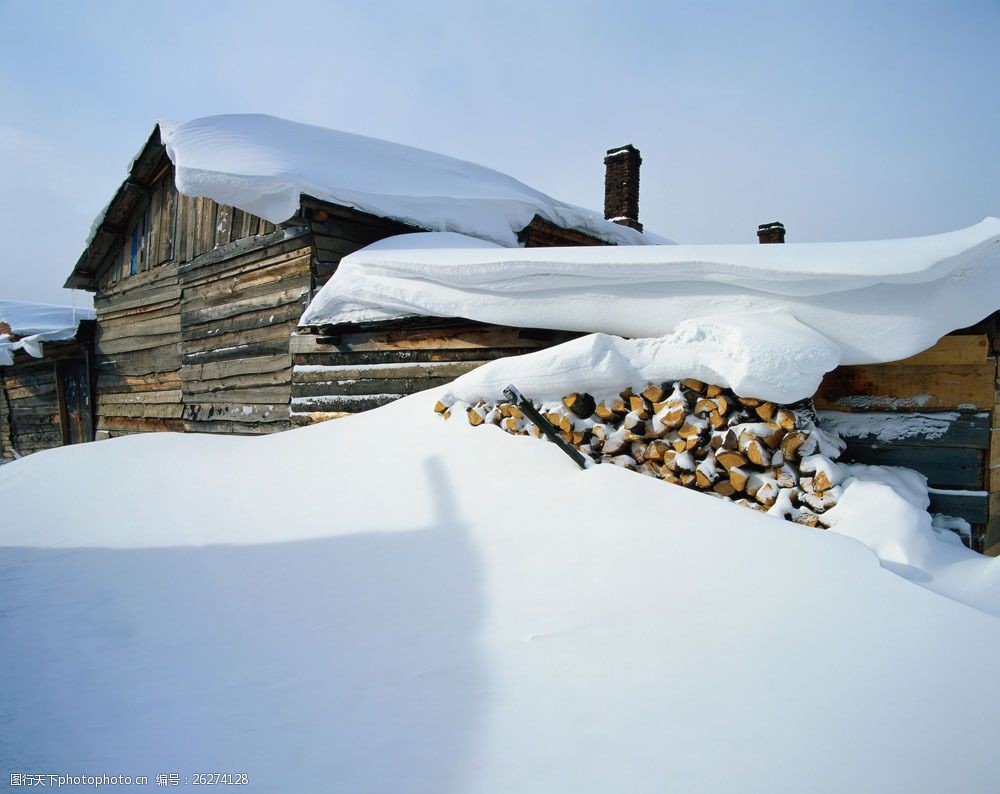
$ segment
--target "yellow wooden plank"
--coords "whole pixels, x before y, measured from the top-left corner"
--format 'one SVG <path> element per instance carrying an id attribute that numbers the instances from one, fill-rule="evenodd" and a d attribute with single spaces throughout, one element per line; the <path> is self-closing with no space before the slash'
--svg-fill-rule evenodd
<path id="1" fill-rule="evenodd" d="M 816 396 L 817 408 L 835 410 L 942 410 L 972 407 L 982 410 L 993 410 L 995 395 L 996 362 L 990 359 L 978 365 L 908 365 L 892 364 L 839 367 L 825 376 Z"/>
<path id="2" fill-rule="evenodd" d="M 897 366 L 945 365 L 957 365 L 980 364 L 985 362 L 989 354 L 989 339 L 986 334 L 980 335 L 951 335 L 943 337 L 932 347 L 912 357 L 891 363 Z"/>

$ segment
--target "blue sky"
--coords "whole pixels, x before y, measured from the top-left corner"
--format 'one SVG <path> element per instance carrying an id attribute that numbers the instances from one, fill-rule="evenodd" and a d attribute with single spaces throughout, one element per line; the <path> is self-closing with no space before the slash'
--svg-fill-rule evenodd
<path id="1" fill-rule="evenodd" d="M 68 303 L 61 285 L 83 248 L 90 224 L 124 177 L 124 167 L 160 117 L 180 121 L 214 113 L 263 112 L 420 146 L 501 169 L 561 199 L 599 209 L 603 206 L 603 151 L 630 141 L 643 151 L 641 218 L 648 227 L 682 242 L 754 242 L 757 223 L 779 219 L 787 224 L 789 242 L 864 239 L 930 234 L 970 225 L 1000 209 L 1000 2 L 850 2 L 446 3 L 65 2 L 0 0 L 0 208 L 6 221 L 0 268 L 0 298 Z"/>

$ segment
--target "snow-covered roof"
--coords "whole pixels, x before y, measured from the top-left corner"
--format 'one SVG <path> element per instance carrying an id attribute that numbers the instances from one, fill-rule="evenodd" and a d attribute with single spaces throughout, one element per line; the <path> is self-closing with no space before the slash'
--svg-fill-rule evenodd
<path id="1" fill-rule="evenodd" d="M 967 229 L 926 237 L 881 241 L 771 245 L 685 245 L 510 249 L 461 246 L 453 234 L 434 247 L 435 235 L 409 235 L 375 244 L 344 258 L 335 274 L 316 295 L 299 324 L 322 325 L 382 320 L 415 315 L 465 318 L 498 324 L 645 337 L 671 336 L 670 354 L 679 361 L 681 338 L 705 351 L 717 348 L 726 354 L 712 363 L 716 377 L 734 388 L 746 376 L 752 355 L 756 374 L 774 373 L 777 388 L 780 370 L 801 364 L 803 377 L 785 386 L 800 392 L 832 366 L 901 360 L 933 345 L 943 334 L 972 324 L 1000 308 L 1000 219 L 990 218 Z M 691 360 L 708 366 L 710 360 L 690 346 Z M 788 390 L 773 399 L 792 399 Z"/>
<path id="2" fill-rule="evenodd" d="M 67 340 L 76 337 L 80 321 L 95 319 L 94 309 L 0 300 L 0 365 L 12 365 L 14 351 L 21 349 L 36 357 L 42 357 L 42 342 Z"/>
<path id="3" fill-rule="evenodd" d="M 556 200 L 505 174 L 477 164 L 401 144 L 259 114 L 210 116 L 179 124 L 160 121 L 160 136 L 175 167 L 177 188 L 184 195 L 205 197 L 236 206 L 278 224 L 297 212 L 302 194 L 435 231 L 456 231 L 508 246 L 517 246 L 517 234 L 537 215 L 561 227 L 584 232 L 609 242 L 632 245 L 670 242 L 605 220 L 601 214 Z"/>

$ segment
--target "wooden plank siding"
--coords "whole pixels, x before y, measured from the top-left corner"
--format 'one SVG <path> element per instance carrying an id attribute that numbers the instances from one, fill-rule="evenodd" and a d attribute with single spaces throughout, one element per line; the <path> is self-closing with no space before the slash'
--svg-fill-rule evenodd
<path id="1" fill-rule="evenodd" d="M 339 335 L 298 334 L 292 337 L 291 350 L 294 365 L 292 387 L 291 418 L 292 424 L 303 425 L 373 409 L 413 393 L 449 382 L 458 376 L 494 359 L 531 352 L 578 337 L 577 333 L 496 326 L 459 319 L 448 321 L 433 319 L 425 322 L 411 321 L 408 328 L 377 323 L 371 330 L 355 330 Z"/>
<path id="2" fill-rule="evenodd" d="M 181 306 L 181 358 L 179 404 L 184 430 L 197 432 L 264 433 L 288 428 L 291 375 L 289 339 L 309 297 L 313 248 L 308 229 L 297 227 L 222 246 L 180 267 L 183 300 Z"/>
<path id="3" fill-rule="evenodd" d="M 997 351 L 988 320 L 975 328 L 945 336 L 933 347 L 909 359 L 877 365 L 839 367 L 825 377 L 814 400 L 818 409 L 831 412 L 869 412 L 873 426 L 905 421 L 919 411 L 939 426 L 932 432 L 890 436 L 890 442 L 882 441 L 874 434 L 846 438 L 848 446 L 843 459 L 869 464 L 907 466 L 926 475 L 931 489 L 931 511 L 960 516 L 973 524 L 973 546 L 981 550 L 990 549 L 992 536 L 1000 553 L 1000 480 L 992 475 L 992 462 L 997 453 Z"/>

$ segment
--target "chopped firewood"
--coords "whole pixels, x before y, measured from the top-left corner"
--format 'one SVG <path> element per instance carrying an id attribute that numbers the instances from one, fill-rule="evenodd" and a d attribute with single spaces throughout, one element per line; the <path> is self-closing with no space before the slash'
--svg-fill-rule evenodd
<path id="1" fill-rule="evenodd" d="M 698 393 L 702 393 L 706 384 L 701 381 L 694 379 L 685 379 L 680 382 L 681 387 Z"/>
<path id="2" fill-rule="evenodd" d="M 631 410 L 627 400 L 620 398 L 615 398 L 611 404 L 611 409 L 614 414 L 621 415 L 627 414 Z"/>
<path id="3" fill-rule="evenodd" d="M 707 421 L 703 419 L 699 419 L 693 416 L 688 416 L 684 423 L 678 431 L 679 435 L 684 438 L 701 435 L 699 434 L 708 427 Z"/>
<path id="4" fill-rule="evenodd" d="M 770 402 L 762 402 L 761 404 L 755 407 L 755 411 L 758 416 L 765 421 L 769 421 L 774 417 L 776 410 L 776 406 Z"/>
<path id="5" fill-rule="evenodd" d="M 529 428 L 532 435 L 537 438 L 541 438 L 543 434 L 540 428 L 532 423 Z"/>
<path id="6" fill-rule="evenodd" d="M 729 414 L 733 407 L 730 399 L 723 394 L 713 397 L 717 406 L 718 412 L 724 417 Z"/>
<path id="7" fill-rule="evenodd" d="M 701 444 L 701 437 L 698 435 L 692 435 L 685 439 L 685 450 L 696 450 Z"/>
<path id="8" fill-rule="evenodd" d="M 774 421 L 785 430 L 788 431 L 794 430 L 796 426 L 796 420 L 795 415 L 791 410 L 785 409 L 779 409 L 774 417 Z"/>
<path id="9" fill-rule="evenodd" d="M 620 454 L 628 448 L 630 442 L 626 440 L 626 431 L 623 427 L 606 436 L 602 449 L 603 454 L 612 456 Z"/>
<path id="10" fill-rule="evenodd" d="M 448 410 L 450 406 L 439 400 L 436 403 L 434 409 L 436 413 L 442 414 Z"/>
<path id="11" fill-rule="evenodd" d="M 653 477 L 659 477 L 660 467 L 653 463 L 648 461 L 639 464 L 638 472 L 645 475 Z"/>
<path id="12" fill-rule="evenodd" d="M 653 404 L 663 401 L 666 395 L 666 390 L 661 386 L 654 384 L 649 384 L 641 393 L 644 398 Z"/>
<path id="13" fill-rule="evenodd" d="M 715 458 L 718 464 L 723 467 L 727 471 L 735 467 L 742 467 L 746 465 L 748 461 L 745 455 L 737 451 L 724 449 L 715 454 Z"/>
<path id="14" fill-rule="evenodd" d="M 701 398 L 696 401 L 693 412 L 696 416 L 703 417 L 714 411 L 717 411 L 718 407 L 715 401 L 707 398 Z"/>
<path id="15" fill-rule="evenodd" d="M 642 417 L 635 411 L 630 411 L 624 418 L 621 425 L 636 432 L 643 432 L 644 424 Z"/>
<path id="16" fill-rule="evenodd" d="M 679 475 L 681 485 L 688 487 L 692 485 L 695 481 L 695 474 L 688 472 L 684 472 Z"/>
<path id="17" fill-rule="evenodd" d="M 675 451 L 682 452 L 687 449 L 687 439 L 682 438 L 678 436 L 670 442 Z"/>
<path id="18" fill-rule="evenodd" d="M 595 408 L 594 413 L 601 419 L 606 421 L 615 416 L 615 415 L 611 408 L 602 401 Z"/>
<path id="19" fill-rule="evenodd" d="M 640 440 L 634 440 L 630 446 L 630 454 L 636 461 L 641 463 L 647 459 L 647 442 Z"/>
<path id="20" fill-rule="evenodd" d="M 771 422 L 765 422 L 754 425 L 752 431 L 754 435 L 767 445 L 772 450 L 776 449 L 780 446 L 780 442 L 786 433 L 778 424 Z"/>
<path id="21" fill-rule="evenodd" d="M 707 397 L 712 398 L 719 396 L 724 392 L 723 387 L 716 385 L 707 385 L 705 393 Z"/>
<path id="22" fill-rule="evenodd" d="M 513 417 L 506 417 L 501 423 L 501 427 L 508 432 L 514 434 L 520 434 L 523 429 L 523 421 Z"/>
<path id="23" fill-rule="evenodd" d="M 781 450 L 786 461 L 796 460 L 798 457 L 799 450 L 805 442 L 808 436 L 805 432 L 799 431 L 791 431 L 781 440 Z"/>
<path id="24" fill-rule="evenodd" d="M 815 491 L 822 492 L 827 490 L 831 487 L 831 483 L 826 471 L 820 470 L 813 476 L 813 487 Z"/>
<path id="25" fill-rule="evenodd" d="M 729 481 L 737 492 L 741 492 L 745 490 L 749 477 L 749 472 L 741 467 L 734 467 L 729 470 Z"/>
<path id="26" fill-rule="evenodd" d="M 692 472 L 695 470 L 696 466 L 695 460 L 691 453 L 687 451 L 678 454 L 674 460 L 675 467 L 683 471 Z"/>
<path id="27" fill-rule="evenodd" d="M 680 485 L 681 481 L 679 477 L 672 472 L 661 469 L 660 478 L 666 482 L 673 484 Z"/>
<path id="28" fill-rule="evenodd" d="M 704 472 L 699 469 L 695 473 L 695 485 L 700 489 L 704 490 L 709 488 L 712 484 L 713 480 L 708 477 Z"/>
<path id="29" fill-rule="evenodd" d="M 768 481 L 761 484 L 759 488 L 755 491 L 754 497 L 758 503 L 766 508 L 770 508 L 774 505 L 780 490 L 777 484 L 772 481 Z"/>
<path id="30" fill-rule="evenodd" d="M 713 491 L 725 497 L 731 497 L 736 493 L 736 489 L 729 480 L 720 480 L 713 485 Z"/>
<path id="31" fill-rule="evenodd" d="M 571 416 L 567 414 L 560 416 L 558 427 L 565 432 L 572 432 L 575 428 L 575 424 Z"/>
<path id="32" fill-rule="evenodd" d="M 639 418 L 644 420 L 650 418 L 652 406 L 650 402 L 640 395 L 634 395 L 629 398 L 629 406 L 631 411 L 639 416 Z"/>
<path id="33" fill-rule="evenodd" d="M 797 475 L 793 468 L 787 465 L 774 469 L 774 477 L 780 487 L 789 489 L 794 488 L 797 483 Z"/>
<path id="34" fill-rule="evenodd" d="M 662 463 L 665 455 L 670 449 L 664 441 L 660 440 L 654 440 L 646 446 L 645 457 L 646 461 L 652 461 L 658 463 Z"/>
<path id="35" fill-rule="evenodd" d="M 771 464 L 773 466 L 781 466 L 785 464 L 784 455 L 782 451 L 779 449 L 772 453 Z"/>
<path id="36" fill-rule="evenodd" d="M 712 428 L 716 430 L 722 429 L 726 424 L 725 416 L 716 410 L 711 412 L 709 415 L 709 422 Z"/>
<path id="37" fill-rule="evenodd" d="M 746 455 L 749 460 L 756 465 L 764 467 L 769 465 L 770 461 L 770 455 L 758 438 L 748 431 L 745 431 L 740 434 L 738 447 L 740 452 Z"/>
<path id="38" fill-rule="evenodd" d="M 812 477 L 800 477 L 798 485 L 801 490 L 806 493 L 811 493 L 815 490 L 814 485 L 814 481 Z"/>
<path id="39" fill-rule="evenodd" d="M 451 414 L 451 410 L 449 409 L 447 410 L 446 410 L 441 414 L 442 418 L 446 420 L 450 418 Z"/>
<path id="40" fill-rule="evenodd" d="M 467 409 L 467 413 L 470 425 L 475 426 L 479 426 L 485 422 L 485 415 L 480 407 L 472 406 Z"/>
<path id="41" fill-rule="evenodd" d="M 730 429 L 725 434 L 722 446 L 726 449 L 731 450 L 738 450 L 738 435 L 734 430 Z"/>
<path id="42" fill-rule="evenodd" d="M 618 455 L 607 459 L 607 462 L 617 466 L 629 469 L 633 471 L 637 469 L 637 464 L 629 455 Z"/>
<path id="43" fill-rule="evenodd" d="M 749 408 L 755 408 L 760 405 L 763 401 L 755 398 L 743 397 L 737 397 L 738 401 L 743 405 Z"/>
<path id="44" fill-rule="evenodd" d="M 593 414 L 596 407 L 595 400 L 590 394 L 584 393 L 573 393 L 563 398 L 563 403 L 573 414 L 582 419 L 588 418 Z"/>
<path id="45" fill-rule="evenodd" d="M 801 512 L 792 520 L 796 523 L 806 526 L 815 528 L 820 526 L 820 519 L 816 514 L 809 512 Z"/>

